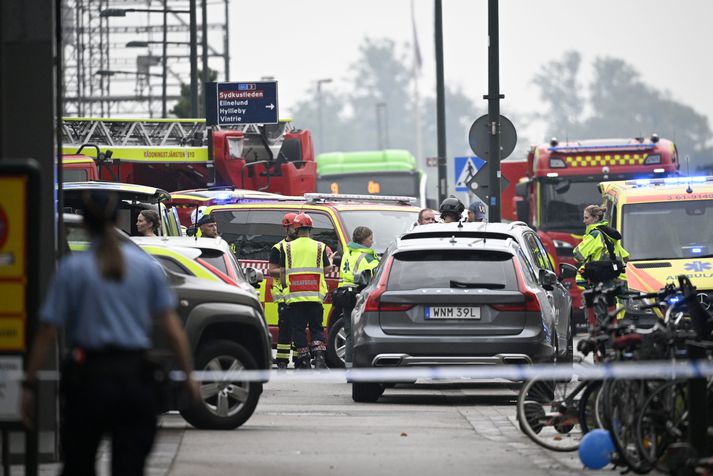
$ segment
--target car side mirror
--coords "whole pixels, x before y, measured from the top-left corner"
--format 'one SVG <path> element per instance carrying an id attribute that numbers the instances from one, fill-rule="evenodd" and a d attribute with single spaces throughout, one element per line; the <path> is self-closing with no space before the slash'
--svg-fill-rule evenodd
<path id="1" fill-rule="evenodd" d="M 539 281 L 543 288 L 548 291 L 552 290 L 557 282 L 557 275 L 552 271 L 545 269 L 539 269 Z"/>
<path id="2" fill-rule="evenodd" d="M 559 280 L 562 281 L 566 279 L 576 278 L 578 271 L 576 267 L 570 264 L 566 263 L 560 263 L 559 268 L 560 272 L 559 276 Z"/>
<path id="3" fill-rule="evenodd" d="M 262 271 L 256 269 L 251 267 L 244 268 L 244 270 L 248 283 L 252 285 L 253 287 L 257 288 L 264 279 L 264 275 L 263 275 Z"/>
<path id="4" fill-rule="evenodd" d="M 365 287 L 371 282 L 372 274 L 370 270 L 366 271 L 359 272 L 354 275 L 354 281 L 356 285 L 360 287 Z"/>

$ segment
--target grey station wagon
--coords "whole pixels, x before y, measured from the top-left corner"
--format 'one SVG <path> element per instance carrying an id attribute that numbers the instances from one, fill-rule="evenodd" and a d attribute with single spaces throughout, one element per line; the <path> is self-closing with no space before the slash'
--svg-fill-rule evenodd
<path id="1" fill-rule="evenodd" d="M 532 230 L 521 224 L 454 224 L 423 225 L 400 237 L 386 253 L 374 279 L 360 294 L 353 314 L 354 350 L 354 368 L 486 364 L 523 364 L 571 360 L 571 302 L 567 290 L 560 281 L 575 272 L 573 267 L 564 266 L 557 277 L 544 249 Z M 354 401 L 376 401 L 384 391 L 385 385 L 374 382 L 352 382 L 352 393 Z"/>

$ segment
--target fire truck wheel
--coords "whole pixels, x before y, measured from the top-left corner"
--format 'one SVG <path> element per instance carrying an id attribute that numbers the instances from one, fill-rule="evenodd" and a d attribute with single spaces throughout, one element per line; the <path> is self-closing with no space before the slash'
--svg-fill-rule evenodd
<path id="1" fill-rule="evenodd" d="M 346 341 L 343 323 L 343 318 L 339 318 L 330 326 L 327 345 L 327 353 L 326 357 L 327 363 L 330 368 L 345 368 L 344 360 L 346 347 Z"/>
<path id="2" fill-rule="evenodd" d="M 255 409 L 262 391 L 262 384 L 255 382 L 221 379 L 200 382 L 202 404 L 181 411 L 182 416 L 192 425 L 201 429 L 234 429 L 246 422 L 253 413 Z M 226 371 L 253 370 L 257 369 L 256 361 L 244 347 L 234 342 L 223 340 L 206 343 L 199 349 L 196 356 L 196 370 L 203 371 Z"/>

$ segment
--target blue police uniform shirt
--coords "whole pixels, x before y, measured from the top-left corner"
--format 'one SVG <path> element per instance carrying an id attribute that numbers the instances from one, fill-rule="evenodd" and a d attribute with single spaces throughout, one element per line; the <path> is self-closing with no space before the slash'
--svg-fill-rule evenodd
<path id="1" fill-rule="evenodd" d="M 175 295 L 168 285 L 162 268 L 156 261 L 137 247 L 122 243 L 121 250 L 124 258 L 125 274 L 122 282 L 103 279 L 94 255 L 94 245 L 87 252 L 75 253 L 61 260 L 49 288 L 48 294 L 40 313 L 40 322 L 65 328 L 69 346 L 92 350 L 101 350 L 109 347 L 127 349 L 145 349 L 151 346 L 150 336 L 154 317 L 165 311 L 175 309 L 177 300 Z"/>

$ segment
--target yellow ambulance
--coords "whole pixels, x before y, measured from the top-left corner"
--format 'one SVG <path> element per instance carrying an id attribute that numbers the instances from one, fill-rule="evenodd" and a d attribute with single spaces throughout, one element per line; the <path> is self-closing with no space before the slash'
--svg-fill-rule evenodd
<path id="1" fill-rule="evenodd" d="M 604 182 L 599 185 L 607 211 L 605 218 L 622 233 L 622 246 L 631 253 L 626 273 L 630 288 L 647 292 L 657 290 L 669 282 L 676 282 L 677 275 L 686 274 L 699 291 L 698 299 L 707 310 L 713 303 L 713 176 L 676 177 Z"/>

